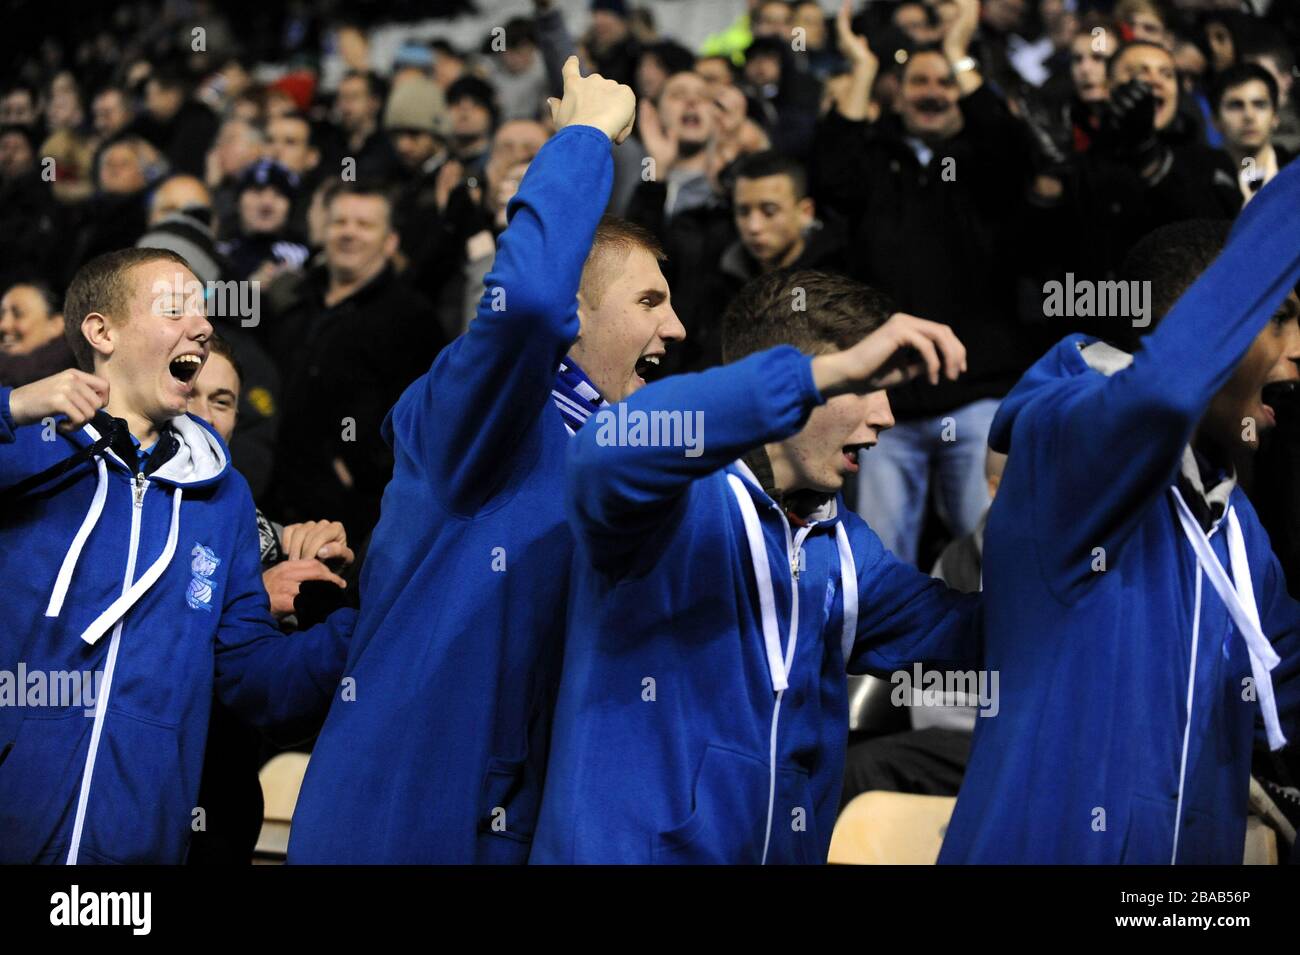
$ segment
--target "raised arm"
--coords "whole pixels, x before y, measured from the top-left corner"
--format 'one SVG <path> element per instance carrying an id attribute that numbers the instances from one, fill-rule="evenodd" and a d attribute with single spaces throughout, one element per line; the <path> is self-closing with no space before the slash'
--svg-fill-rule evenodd
<path id="1" fill-rule="evenodd" d="M 965 367 L 965 351 L 948 327 L 898 313 L 850 349 L 810 358 L 789 345 L 756 353 L 732 364 L 697 374 L 673 376 L 639 390 L 626 402 L 593 416 L 571 443 L 567 471 L 569 520 L 582 544 L 599 564 L 604 554 L 621 554 L 637 547 L 641 536 L 663 524 L 667 511 L 695 480 L 716 471 L 757 447 L 782 440 L 800 431 L 816 406 L 839 395 L 880 390 L 925 372 L 933 383 L 943 374 L 954 380 Z M 679 434 L 682 440 L 637 441 L 630 430 L 638 420 L 644 423 L 643 434 Z"/>
<path id="2" fill-rule="evenodd" d="M 1188 290 L 1134 356 L 1132 364 L 1108 378 L 1081 375 L 1063 384 L 1058 392 L 1028 406 L 1014 424 L 1011 455 L 1030 457 L 1031 489 L 1040 560 L 1063 600 L 1092 578 L 1093 549 L 1101 546 L 1112 563 L 1145 509 L 1173 481 L 1183 451 L 1207 407 L 1300 276 L 1300 166 L 1292 165 L 1279 174 L 1241 214 L 1222 253 Z"/>
<path id="3" fill-rule="evenodd" d="M 395 445 L 416 458 L 428 472 L 431 486 L 454 514 L 471 513 L 493 494 L 507 474 L 502 457 L 524 446 L 549 398 L 557 367 L 578 332 L 576 293 L 594 233 L 608 200 L 612 179 L 611 140 L 621 141 L 630 130 L 635 99 L 628 88 L 596 76 L 580 77 L 574 57 L 565 66 L 566 87 L 563 101 L 551 104 L 560 132 L 538 152 L 509 207 L 509 225 L 501 237 L 476 315 L 467 332 L 443 351 L 428 374 L 417 381 L 394 408 L 390 422 Z"/>

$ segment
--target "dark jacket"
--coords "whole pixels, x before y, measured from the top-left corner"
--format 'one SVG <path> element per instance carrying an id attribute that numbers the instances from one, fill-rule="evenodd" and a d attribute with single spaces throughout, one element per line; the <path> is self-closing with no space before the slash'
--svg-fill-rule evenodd
<path id="1" fill-rule="evenodd" d="M 973 401 L 1005 394 L 1029 361 L 1015 317 L 1015 275 L 1019 216 L 1030 171 L 1025 132 L 986 85 L 960 100 L 965 126 L 955 137 L 935 147 L 927 167 L 920 164 L 896 116 L 873 123 L 850 121 L 834 110 L 820 123 L 814 187 L 819 208 L 835 211 L 857 227 L 850 241 L 849 273 L 891 296 L 897 309 L 950 325 L 968 349 L 969 370 L 959 381 L 903 386 L 891 395 L 896 416 L 905 419 L 942 414 Z"/>
<path id="2" fill-rule="evenodd" d="M 398 280 L 388 266 L 364 287 L 333 307 L 324 304 L 329 275 L 323 266 L 292 278 L 280 304 L 269 317 L 264 334 L 283 377 L 284 392 L 279 443 L 271 496 L 272 510 L 286 523 L 323 519 L 342 520 L 352 541 L 363 542 L 378 518 L 380 498 L 392 472 L 392 454 L 379 433 L 384 417 L 407 385 L 426 370 L 445 342 L 426 299 Z M 351 477 L 352 487 L 346 487 L 337 460 Z"/>

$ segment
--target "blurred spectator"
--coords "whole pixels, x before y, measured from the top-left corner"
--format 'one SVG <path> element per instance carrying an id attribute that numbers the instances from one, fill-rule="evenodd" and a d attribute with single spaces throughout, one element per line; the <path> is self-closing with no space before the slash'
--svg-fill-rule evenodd
<path id="1" fill-rule="evenodd" d="M 1120 29 L 1122 41 L 1129 42 L 1136 40 L 1165 46 L 1169 45 L 1168 25 L 1164 15 L 1155 0 L 1120 0 L 1115 4 L 1112 14 Z"/>
<path id="2" fill-rule="evenodd" d="M 61 307 L 48 286 L 37 279 L 12 284 L 0 298 L 0 387 L 19 387 L 50 376 L 67 368 L 76 367 L 76 360 L 64 338 L 64 321 Z"/>
<path id="3" fill-rule="evenodd" d="M 213 202 L 214 226 L 219 232 L 232 227 L 236 216 L 236 192 L 239 180 L 250 167 L 265 155 L 267 148 L 265 136 L 258 127 L 242 119 L 226 120 L 221 126 L 215 142 L 206 156 L 205 182 L 212 193 Z"/>
<path id="4" fill-rule="evenodd" d="M 211 200 L 208 190 L 198 178 L 184 174 L 175 174 L 162 181 L 154 191 L 150 204 L 148 222 L 151 227 L 177 213 L 195 214 L 200 211 L 205 219 L 210 213 Z M 221 277 L 214 270 L 196 270 L 196 275 L 204 281 Z M 178 252 L 194 265 L 191 253 Z"/>
<path id="5" fill-rule="evenodd" d="M 1017 227 L 1031 170 L 1026 132 L 986 83 L 967 51 L 976 27 L 976 3 L 965 3 L 945 35 L 945 48 L 916 50 L 903 67 L 897 115 L 872 121 L 867 97 L 878 65 L 865 40 L 852 34 L 844 17 L 838 25 L 841 45 L 854 64 L 853 119 L 836 107 L 822 122 L 817 152 L 817 197 L 821 208 L 833 210 L 857 228 L 851 237 L 849 269 L 854 276 L 889 294 L 899 310 L 949 324 L 967 348 L 969 370 L 958 382 L 897 388 L 890 397 L 897 424 L 888 439 L 861 458 L 857 507 L 888 548 L 905 561 L 915 563 L 933 475 L 938 511 L 955 537 L 971 533 L 988 503 L 982 468 L 988 429 L 999 399 L 1017 379 L 1030 357 L 1018 324 L 1015 291 L 1021 234 Z"/>
<path id="6" fill-rule="evenodd" d="M 355 180 L 385 179 L 396 171 L 397 160 L 388 139 L 379 127 L 379 119 L 387 94 L 386 84 L 373 72 L 351 71 L 343 79 L 339 86 L 335 104 L 335 113 L 344 137 L 342 158 L 355 160 Z"/>
<path id="7" fill-rule="evenodd" d="M 53 177 L 50 182 L 52 194 L 58 202 L 68 205 L 79 203 L 89 197 L 93 193 L 94 150 L 91 144 L 83 135 L 69 127 L 63 127 L 51 134 L 42 145 L 40 150 L 42 161 L 53 160 Z"/>
<path id="8" fill-rule="evenodd" d="M 760 0 L 752 9 L 750 30 L 754 39 L 765 38 L 774 38 L 788 47 L 793 26 L 793 12 L 787 0 Z"/>
<path id="9" fill-rule="evenodd" d="M 458 50 L 445 40 L 438 39 L 431 42 L 430 47 L 434 54 L 434 70 L 433 77 L 435 81 L 445 93 L 455 81 L 465 73 L 465 62 L 464 57 Z"/>
<path id="10" fill-rule="evenodd" d="M 1218 75 L 1211 97 L 1214 120 L 1224 138 L 1224 149 L 1237 169 L 1244 203 L 1277 174 L 1278 170 L 1293 158 L 1286 150 L 1273 144 L 1271 139 L 1278 125 L 1279 90 L 1273 76 L 1262 67 L 1254 64 L 1241 64 L 1227 69 Z"/>
<path id="11" fill-rule="evenodd" d="M 254 279 L 267 284 L 283 271 L 301 269 L 308 256 L 307 246 L 292 232 L 290 214 L 300 183 L 298 176 L 271 159 L 262 159 L 248 169 L 240 179 L 237 192 L 238 232 L 218 247 L 231 265 L 228 277 L 237 280 Z"/>
<path id="12" fill-rule="evenodd" d="M 51 133 L 59 131 L 79 131 L 83 125 L 85 118 L 79 89 L 75 78 L 69 71 L 62 71 L 55 76 L 50 85 L 50 92 L 46 113 L 47 125 Z"/>
<path id="13" fill-rule="evenodd" d="M 516 17 L 506 22 L 501 38 L 505 46 L 498 48 L 497 37 L 491 36 L 486 40 L 483 51 L 488 63 L 488 79 L 495 88 L 502 119 L 534 119 L 541 113 L 547 96 L 551 94 L 551 85 L 546 66 L 538 46 L 537 30 L 531 19 Z"/>
<path id="14" fill-rule="evenodd" d="M 314 184 L 320 173 L 321 150 L 311 123 L 303 113 L 292 111 L 268 120 L 266 125 L 267 155 L 299 178 L 300 184 L 290 215 L 290 222 L 293 230 L 305 236 L 307 232 L 307 215 Z"/>
<path id="15" fill-rule="evenodd" d="M 657 100 L 668 77 L 676 73 L 690 70 L 694 68 L 695 57 L 688 49 L 672 41 L 663 41 L 643 49 L 637 68 L 635 91 L 638 97 Z"/>
<path id="16" fill-rule="evenodd" d="M 196 175 L 204 174 L 204 157 L 216 134 L 219 123 L 217 118 L 208 107 L 189 98 L 191 83 L 182 73 L 172 69 L 156 68 L 145 85 L 145 112 L 135 120 L 133 131 L 146 139 L 166 156 L 171 166 L 178 171 Z"/>
<path id="17" fill-rule="evenodd" d="M 756 109 L 759 122 L 777 150 L 798 159 L 805 159 L 810 155 L 815 128 L 820 109 L 821 85 L 813 76 L 795 67 L 796 56 L 786 40 L 770 35 L 756 38 L 746 51 L 742 88 Z"/>
<path id="18" fill-rule="evenodd" d="M 1277 83 L 1279 94 L 1278 117 L 1280 123 L 1273 140 L 1292 154 L 1300 152 L 1300 113 L 1297 109 L 1297 102 L 1292 95 L 1296 70 L 1296 56 L 1279 37 L 1259 36 L 1243 50 L 1243 61 L 1250 63 L 1255 63 L 1267 69 Z"/>
<path id="19" fill-rule="evenodd" d="M 387 195 L 356 183 L 343 183 L 329 201 L 324 264 L 302 274 L 288 273 L 276 282 L 274 314 L 264 318 L 266 340 L 285 377 L 285 394 L 272 497 L 276 511 L 290 521 L 325 518 L 343 521 L 358 542 L 366 539 L 378 516 L 380 496 L 391 475 L 392 457 L 380 429 L 385 415 L 408 384 L 427 370 L 445 340 L 435 321 L 430 303 L 398 279 L 391 264 L 399 244 Z"/>
<path id="20" fill-rule="evenodd" d="M 115 137 L 129 126 L 133 120 L 133 115 L 126 95 L 120 87 L 108 87 L 99 91 L 95 96 L 92 103 L 92 121 L 94 130 L 100 142 L 105 142 Z"/>
<path id="21" fill-rule="evenodd" d="M 414 41 L 407 41 L 400 46 L 394 58 L 391 87 L 395 89 L 409 80 L 433 80 L 434 53 L 427 45 Z"/>
<path id="22" fill-rule="evenodd" d="M 0 125 L 16 125 L 30 127 L 38 125 L 40 109 L 39 97 L 35 88 L 28 83 L 18 83 L 9 87 L 0 98 Z"/>
<path id="23" fill-rule="evenodd" d="M 31 127 L 20 125 L 0 126 L 0 282 L 6 282 L 23 275 L 47 276 L 56 286 L 60 279 L 60 268 L 52 262 L 60 239 L 61 224 L 50 184 L 43 179 L 36 161 L 36 145 Z"/>
<path id="24" fill-rule="evenodd" d="M 486 163 L 489 143 L 497 120 L 498 113 L 492 86 L 475 76 L 465 75 L 451 84 L 445 95 L 450 117 L 450 152 L 461 166 L 467 176 L 480 176 Z"/>
<path id="25" fill-rule="evenodd" d="M 627 0 L 592 0 L 590 26 L 581 43 L 591 70 L 606 78 L 633 87 L 636 79 L 635 73 L 641 45 L 631 31 Z"/>
<path id="26" fill-rule="evenodd" d="M 943 30 L 941 22 L 933 5 L 916 0 L 906 0 L 895 7 L 891 17 L 892 24 L 907 37 L 913 46 L 918 47 L 934 45 L 941 41 Z"/>

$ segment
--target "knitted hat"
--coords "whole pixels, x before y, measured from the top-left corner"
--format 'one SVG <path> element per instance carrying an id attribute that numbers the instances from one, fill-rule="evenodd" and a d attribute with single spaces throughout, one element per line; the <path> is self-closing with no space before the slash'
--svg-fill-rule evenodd
<path id="1" fill-rule="evenodd" d="M 448 123 L 446 100 L 440 87 L 432 81 L 421 77 L 413 77 L 405 80 L 393 89 L 388 100 L 383 119 L 383 129 L 388 130 L 412 130 L 442 136 L 446 134 Z"/>

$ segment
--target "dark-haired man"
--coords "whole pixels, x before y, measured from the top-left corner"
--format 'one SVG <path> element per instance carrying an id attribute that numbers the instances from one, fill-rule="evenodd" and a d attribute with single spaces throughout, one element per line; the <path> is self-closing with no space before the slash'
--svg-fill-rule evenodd
<path id="1" fill-rule="evenodd" d="M 95 258 L 74 276 L 65 304 L 68 340 L 81 366 L 17 389 L 0 388 L 0 563 L 7 594 L 0 606 L 0 664 L 6 694 L 22 693 L 22 704 L 0 706 L 0 862 L 178 863 L 184 860 L 193 821 L 212 692 L 247 719 L 265 726 L 321 713 L 343 662 L 353 613 L 342 610 L 329 624 L 286 639 L 274 625 L 261 583 L 254 502 L 219 436 L 185 412 L 195 377 L 206 360 L 211 333 L 197 281 L 181 256 L 155 249 L 127 249 Z M 46 689 L 33 697 L 33 673 Z"/>
<path id="2" fill-rule="evenodd" d="M 1225 245 L 1222 225 L 1195 220 L 1165 227 L 1135 245 L 1127 272 L 1150 284 L 1155 313 L 1168 312 L 1134 355 L 1083 336 L 1070 336 L 1035 364 L 1003 402 L 990 433 L 990 447 L 1010 455 L 986 529 L 983 567 L 987 667 L 1000 673 L 1001 703 L 998 718 L 977 720 L 972 756 L 939 861 L 977 863 L 1240 863 L 1243 851 L 1252 743 L 1257 735 L 1277 750 L 1300 731 L 1300 615 L 1254 510 L 1237 484 L 1234 463 L 1275 421 L 1263 389 L 1274 380 L 1300 380 L 1300 303 L 1293 290 L 1300 273 L 1300 166 L 1285 169 L 1246 207 Z"/>
<path id="3" fill-rule="evenodd" d="M 978 597 L 958 595 L 892 557 L 865 523 L 840 507 L 839 491 L 858 467 L 855 458 L 893 424 L 886 387 L 924 373 L 932 384 L 963 372 L 966 352 L 949 327 L 890 311 L 886 297 L 850 279 L 819 272 L 783 270 L 767 274 L 747 287 L 725 316 L 723 368 L 665 379 L 597 415 L 578 436 L 569 455 L 567 509 L 577 542 L 572 600 L 546 790 L 532 861 L 550 863 L 824 863 L 838 806 L 847 733 L 845 669 L 890 671 L 918 661 L 973 661 L 978 655 Z"/>
<path id="4" fill-rule="evenodd" d="M 1291 154 L 1273 143 L 1273 136 L 1279 126 L 1279 88 L 1275 79 L 1264 67 L 1254 64 L 1238 64 L 1226 70 L 1216 78 L 1211 104 L 1214 121 L 1224 138 L 1223 148 L 1237 169 L 1243 200 L 1248 201 L 1292 158 Z"/>

